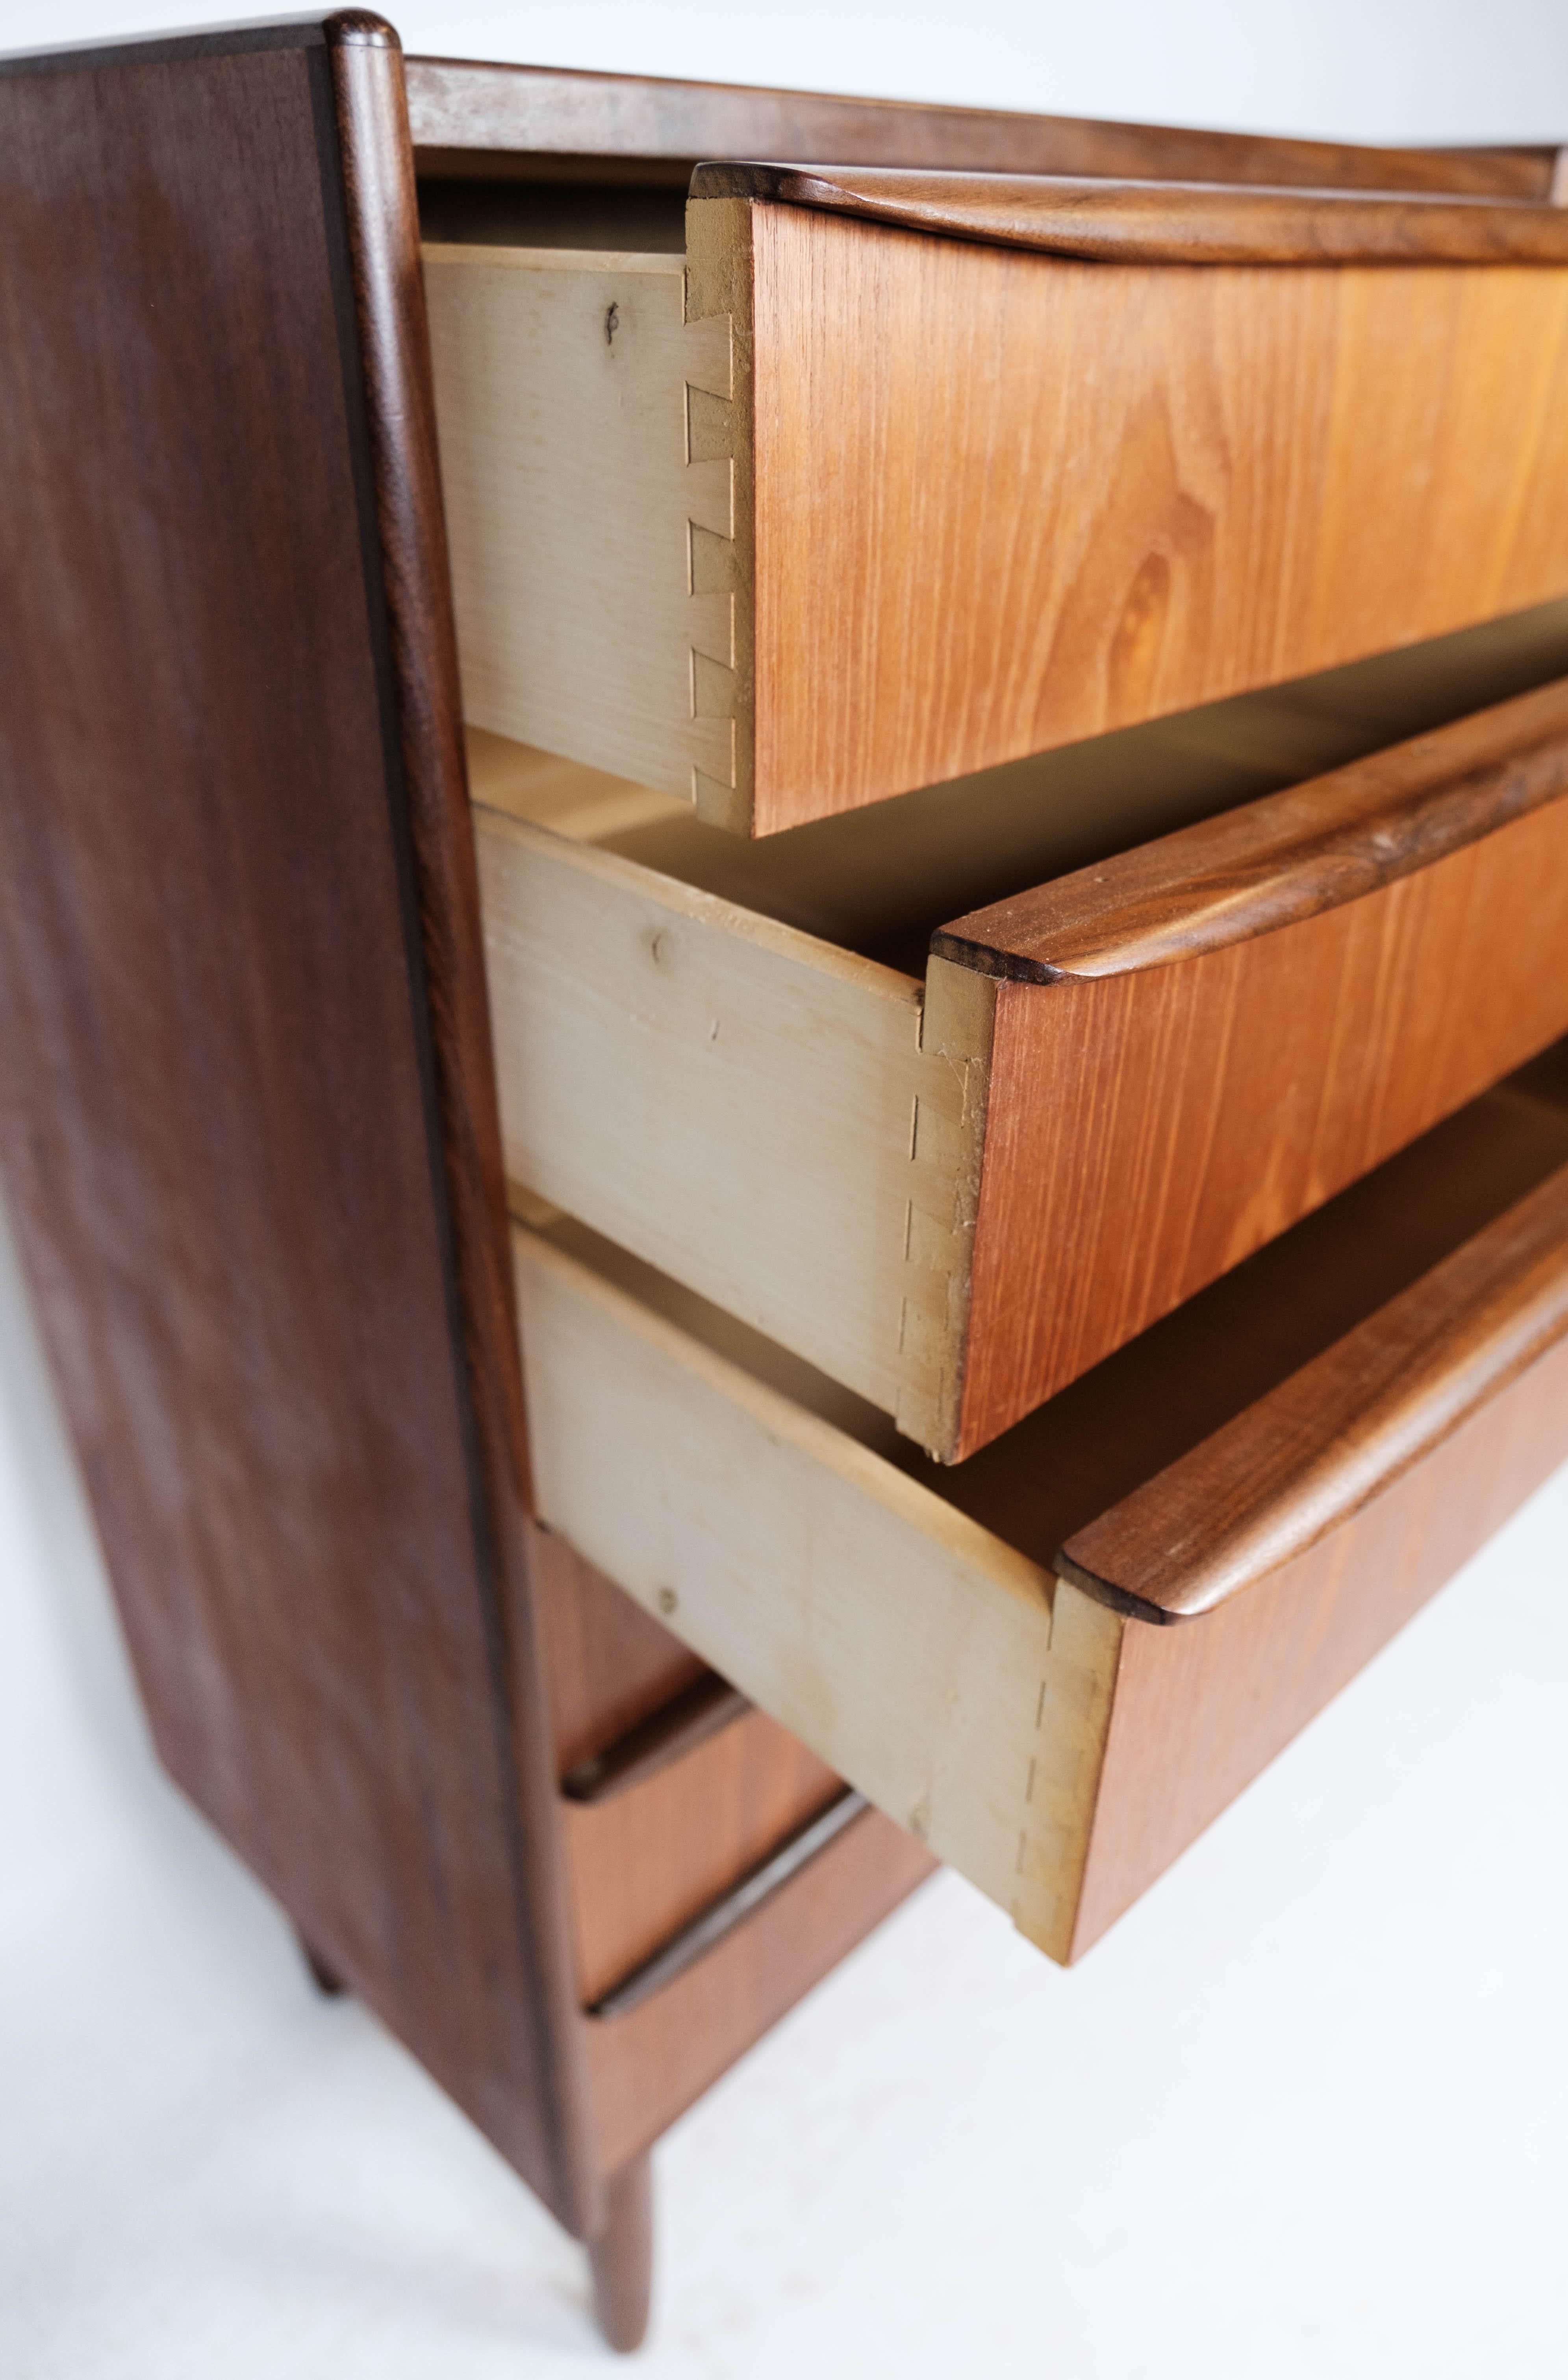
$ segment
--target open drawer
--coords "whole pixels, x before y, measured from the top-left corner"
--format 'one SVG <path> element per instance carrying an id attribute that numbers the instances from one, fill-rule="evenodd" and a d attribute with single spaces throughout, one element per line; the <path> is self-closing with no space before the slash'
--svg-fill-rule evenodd
<path id="1" fill-rule="evenodd" d="M 1568 1453 L 1568 1049 L 1559 1048 L 1462 1111 L 1088 1375 L 957 1472 L 930 1465 L 859 1401 L 573 1223 L 517 1232 L 516 1256 L 538 1500 L 543 1518 L 822 1758 L 1007 1910 L 1031 1939 L 1063 1961 L 1084 1949 Z"/>
<path id="2" fill-rule="evenodd" d="M 1376 735 L 1343 682 L 1104 741 L 976 782 L 961 803 L 937 793 L 755 846 L 711 832 L 669 800 L 479 736 L 471 762 L 504 1136 L 512 1178 L 726 1308 L 874 1404 L 943 1461 L 961 1459 L 1568 1027 L 1568 678 L 1282 792 L 1241 798 Z M 1036 885 L 943 926 L 967 892 Z M 1162 834 L 1164 825 L 1229 801 L 1241 806 Z M 1456 686 L 1477 658 L 1451 650 L 1444 667 Z"/>
<path id="3" fill-rule="evenodd" d="M 432 244 L 424 258 L 466 708 L 472 723 L 693 800 L 704 820 L 760 834 L 1520 609 L 1568 592 L 1568 212 L 1517 201 L 1210 189 L 1150 183 L 703 165 L 693 179 L 686 256 Z"/>

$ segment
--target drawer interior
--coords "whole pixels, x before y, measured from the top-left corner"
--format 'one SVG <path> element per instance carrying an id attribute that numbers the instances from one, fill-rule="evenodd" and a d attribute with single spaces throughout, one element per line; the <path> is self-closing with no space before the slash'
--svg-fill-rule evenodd
<path id="1" fill-rule="evenodd" d="M 1568 1050 L 1560 1045 L 1384 1164 L 956 1469 L 933 1464 L 898 1437 L 884 1415 L 744 1326 L 565 1218 L 517 1240 L 523 1346 L 541 1511 L 550 1524 L 834 1769 L 1002 1904 L 1054 1957 L 1076 1956 L 1414 1610 L 1568 1446 L 1563 1366 L 1521 1389 L 1541 1445 L 1481 1460 L 1481 1489 L 1456 1521 L 1431 1502 L 1452 1463 L 1440 1443 L 1403 1519 L 1401 1475 L 1374 1484 L 1371 1547 L 1338 1561 L 1332 1627 L 1318 1626 L 1320 1589 L 1289 1564 L 1214 1612 L 1171 1628 L 1120 1615 L 1051 1568 L 1064 1543 L 1284 1389 L 1303 1381 L 1539 1197 L 1559 1200 L 1568 1156 Z M 1139 1700 L 1127 1681 L 1150 1645 L 1181 1673 L 1176 1686 Z M 1380 1512 L 1416 1528 L 1414 1544 L 1378 1541 Z M 1117 1751 L 1112 1717 L 1138 1710 L 1132 1744 Z"/>

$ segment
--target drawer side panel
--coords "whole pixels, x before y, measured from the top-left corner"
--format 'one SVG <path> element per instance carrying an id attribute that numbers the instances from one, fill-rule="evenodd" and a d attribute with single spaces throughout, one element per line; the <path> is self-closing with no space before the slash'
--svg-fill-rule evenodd
<path id="1" fill-rule="evenodd" d="M 770 1390 L 528 1233 L 515 1241 L 539 1508 L 549 1524 L 842 1776 L 1013 1914 L 1031 1936 L 1064 1956 L 1103 1727 L 1104 1692 L 1122 1621 L 1100 1609 L 1058 1659 L 1048 1574 L 837 1430 Z"/>
<path id="2" fill-rule="evenodd" d="M 907 978 L 613 857 L 480 812 L 477 840 L 508 1175 L 777 1341 L 935 1443 L 954 1391 L 973 1220 L 974 1141 L 982 1117 L 993 987 L 949 967 L 958 988 L 923 1031 L 920 986 Z"/>

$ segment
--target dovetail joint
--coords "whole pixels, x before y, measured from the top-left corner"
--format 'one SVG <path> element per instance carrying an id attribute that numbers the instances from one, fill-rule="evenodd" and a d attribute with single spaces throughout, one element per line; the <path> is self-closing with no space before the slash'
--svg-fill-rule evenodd
<path id="1" fill-rule="evenodd" d="M 687 373 L 683 390 L 687 509 L 685 571 L 686 576 L 692 798 L 699 801 L 703 780 L 733 795 L 738 783 L 736 607 L 739 577 L 735 532 L 735 488 L 737 426 L 733 390 L 733 324 L 728 315 L 687 322 Z"/>
<path id="2" fill-rule="evenodd" d="M 903 1227 L 903 1279 L 897 1340 L 906 1391 L 900 1419 L 925 1421 L 914 1433 L 929 1440 L 954 1401 L 966 1306 L 968 1254 L 973 1227 L 962 1156 L 975 1062 L 940 1058 L 912 1103 L 908 1154 L 911 1173 Z"/>

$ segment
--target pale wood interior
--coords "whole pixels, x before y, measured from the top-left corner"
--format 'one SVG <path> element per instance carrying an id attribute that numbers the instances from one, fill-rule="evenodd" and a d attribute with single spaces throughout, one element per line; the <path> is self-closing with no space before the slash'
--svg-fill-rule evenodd
<path id="1" fill-rule="evenodd" d="M 954 1472 L 931 1463 L 898 1438 L 883 1415 L 752 1331 L 565 1218 L 517 1238 L 522 1330 L 541 1512 L 590 1559 L 853 1784 L 999 1901 L 1031 1937 L 1061 1958 L 1070 1942 L 1121 1633 L 1126 1623 L 1049 1572 L 1059 1544 L 1387 1302 L 1568 1160 L 1568 1046 L 1561 1045 L 1305 1220 Z"/>
<path id="2" fill-rule="evenodd" d="M 926 1279 L 925 1248 L 907 1227 L 911 1212 L 950 1217 L 969 1070 L 920 1045 L 929 1022 L 915 981 L 595 847 L 481 809 L 475 820 L 504 1159 L 510 1183 L 558 1204 L 905 1417 L 923 1443 L 938 1443 L 936 1428 L 905 1406 L 912 1378 L 901 1326 L 906 1272 Z M 983 978 L 945 970 L 989 1001 Z"/>
<path id="3" fill-rule="evenodd" d="M 687 322 L 684 261 L 665 253 L 428 245 L 423 253 L 444 492 L 466 715 L 473 722 L 695 799 L 699 783 L 733 786 L 735 765 L 735 708 L 726 688 L 735 658 L 735 598 L 721 588 L 693 587 L 694 552 L 726 552 L 735 535 L 732 463 L 702 444 L 703 421 L 727 405 L 732 378 L 728 319 Z"/>

